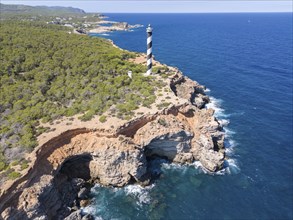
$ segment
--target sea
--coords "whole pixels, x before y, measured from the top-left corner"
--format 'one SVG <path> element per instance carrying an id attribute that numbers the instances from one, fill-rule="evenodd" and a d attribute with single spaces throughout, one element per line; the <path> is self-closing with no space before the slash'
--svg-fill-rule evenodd
<path id="1" fill-rule="evenodd" d="M 211 103 L 206 107 L 215 109 L 215 115 L 224 126 L 226 133 L 227 160 L 225 169 L 214 174 L 207 173 L 198 162 L 188 165 L 173 164 L 162 159 L 154 160 L 152 165 L 155 172 L 161 173 L 151 185 L 144 188 L 138 185 L 131 185 L 120 188 L 96 186 L 91 189 L 92 204 L 83 210 L 94 215 L 96 219 L 140 219 L 184 219 L 257 219 L 261 220 L 272 219 L 293 219 L 293 187 L 292 104 L 292 50 L 292 13 L 206 13 L 204 14 L 107 14 L 108 20 L 125 21 L 131 24 L 141 24 L 145 26 L 125 32 L 114 32 L 91 36 L 103 37 L 113 40 L 115 44 L 124 49 L 139 52 L 146 52 L 146 26 L 151 23 L 153 30 L 153 52 L 155 59 L 168 65 L 178 67 L 185 75 L 207 87 L 206 93 L 211 97 Z"/>

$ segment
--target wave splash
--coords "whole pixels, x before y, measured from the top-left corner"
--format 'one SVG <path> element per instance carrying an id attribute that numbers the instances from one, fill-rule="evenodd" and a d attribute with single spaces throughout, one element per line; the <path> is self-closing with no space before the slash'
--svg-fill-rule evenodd
<path id="1" fill-rule="evenodd" d="M 150 192 L 155 185 L 155 183 L 145 187 L 143 187 L 137 184 L 129 185 L 120 188 L 112 187 L 107 187 L 97 184 L 91 189 L 91 195 L 93 198 L 92 202 L 90 205 L 83 208 L 82 211 L 85 214 L 90 214 L 95 217 L 96 220 L 109 219 L 116 219 L 121 214 L 119 210 L 114 210 L 118 206 L 122 206 L 128 207 L 137 211 L 142 211 L 146 205 L 150 205 L 152 201 L 150 194 Z"/>
<path id="2" fill-rule="evenodd" d="M 210 97 L 210 101 L 206 106 L 207 109 L 211 108 L 215 110 L 214 114 L 220 124 L 223 128 L 225 132 L 225 138 L 224 142 L 226 153 L 227 159 L 225 160 L 224 169 L 223 169 L 215 173 L 220 175 L 229 174 L 237 174 L 240 172 L 240 168 L 238 164 L 236 159 L 233 157 L 235 156 L 234 152 L 234 148 L 238 145 L 236 141 L 232 139 L 235 132 L 226 127 L 230 124 L 230 122 L 229 118 L 232 114 L 226 114 L 224 109 L 221 107 L 223 102 L 223 100 L 214 98 L 215 97 Z M 200 163 L 198 161 L 196 167 L 201 169 L 205 172 L 207 172 Z M 209 88 L 208 90 L 207 88 L 206 93 L 210 92 Z M 239 114 L 243 114 L 245 113 L 241 113 Z"/>
<path id="3" fill-rule="evenodd" d="M 141 207 L 144 204 L 150 204 L 151 200 L 151 198 L 149 194 L 149 191 L 156 185 L 154 184 L 153 184 L 149 186 L 143 187 L 139 185 L 135 184 L 136 185 L 129 185 L 124 188 L 124 191 L 128 197 L 129 196 L 136 198 L 137 200 L 136 204 Z"/>

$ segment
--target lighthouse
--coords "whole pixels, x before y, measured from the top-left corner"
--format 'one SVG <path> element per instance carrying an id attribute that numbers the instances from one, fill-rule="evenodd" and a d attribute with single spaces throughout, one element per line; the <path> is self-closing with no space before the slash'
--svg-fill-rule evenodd
<path id="1" fill-rule="evenodd" d="M 146 27 L 147 37 L 147 71 L 145 75 L 147 76 L 151 75 L 152 71 L 152 31 L 153 29 L 150 24 L 149 24 L 147 28 Z"/>

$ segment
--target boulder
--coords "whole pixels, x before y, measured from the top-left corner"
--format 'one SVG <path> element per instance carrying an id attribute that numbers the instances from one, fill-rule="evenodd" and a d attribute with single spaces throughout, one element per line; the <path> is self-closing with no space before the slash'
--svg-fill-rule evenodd
<path id="1" fill-rule="evenodd" d="M 85 187 L 83 187 L 83 189 L 82 187 L 78 193 L 78 198 L 81 199 L 88 199 L 88 195 L 90 191 L 91 190 Z"/>
<path id="2" fill-rule="evenodd" d="M 77 210 L 77 211 L 72 212 L 70 215 L 63 219 L 66 220 L 82 220 L 82 214 L 81 210 Z"/>
<path id="3" fill-rule="evenodd" d="M 223 168 L 224 161 L 225 155 L 223 152 L 217 152 L 210 149 L 202 149 L 200 154 L 199 159 L 203 166 L 208 170 L 212 172 L 218 171 L 219 170 Z"/>
<path id="4" fill-rule="evenodd" d="M 98 177 L 100 183 L 104 185 L 108 185 L 121 186 L 126 185 L 130 181 L 132 177 L 138 181 L 146 173 L 147 163 L 144 153 L 143 149 L 139 148 L 133 143 L 126 143 L 122 141 L 117 140 L 107 145 L 100 145 L 93 153 L 93 159 L 90 163 L 89 166 L 91 173 L 91 179 L 97 179 Z"/>

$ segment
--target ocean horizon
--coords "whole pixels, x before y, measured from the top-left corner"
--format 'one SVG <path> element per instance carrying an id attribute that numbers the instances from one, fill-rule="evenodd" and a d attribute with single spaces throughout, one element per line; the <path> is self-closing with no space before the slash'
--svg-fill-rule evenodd
<path id="1" fill-rule="evenodd" d="M 160 177 L 150 186 L 143 188 L 137 185 L 132 185 L 121 188 L 107 188 L 97 185 L 92 189 L 93 203 L 83 211 L 92 213 L 97 219 L 285 219 L 293 219 L 292 209 L 293 205 L 292 176 L 293 159 L 292 142 L 292 27 L 292 13 L 249 13 L 143 14 L 107 14 L 108 20 L 125 21 L 131 24 L 143 24 L 144 27 L 125 32 L 113 32 L 96 35 L 110 39 L 122 49 L 139 52 L 146 52 L 146 26 L 150 23 L 153 28 L 153 53 L 156 60 L 171 66 L 176 66 L 188 77 L 207 87 L 207 93 L 211 98 L 211 103 L 207 106 L 215 109 L 215 115 L 224 126 L 226 133 L 227 169 L 212 175 L 204 171 L 198 163 L 187 165 L 170 164 L 162 159 L 154 161 L 154 169 L 161 173 Z"/>

